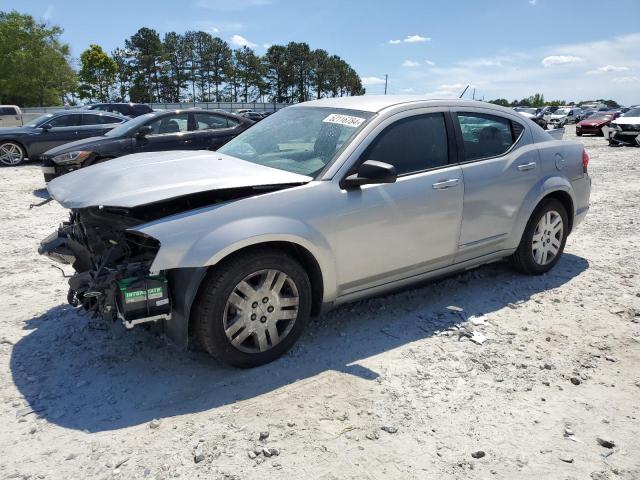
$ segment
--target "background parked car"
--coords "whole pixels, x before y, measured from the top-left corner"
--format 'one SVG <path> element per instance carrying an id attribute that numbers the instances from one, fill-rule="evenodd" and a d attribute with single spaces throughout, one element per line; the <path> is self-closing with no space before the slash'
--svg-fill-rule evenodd
<path id="1" fill-rule="evenodd" d="M 529 109 L 525 108 L 518 109 L 514 108 L 519 114 L 529 119 L 539 125 L 541 128 L 546 129 L 548 125 L 547 121 L 544 118 L 541 113 L 531 113 L 538 110 L 534 108 Z"/>
<path id="2" fill-rule="evenodd" d="M 588 118 L 581 121 L 576 125 L 576 135 L 581 136 L 584 134 L 592 134 L 600 136 L 604 135 L 602 128 L 605 126 L 609 126 L 610 122 L 620 116 L 620 112 L 592 112 Z"/>
<path id="3" fill-rule="evenodd" d="M 87 109 L 105 111 L 122 114 L 122 115 L 133 118 L 144 114 L 153 112 L 153 109 L 149 105 L 137 103 L 98 103 L 86 107 Z"/>
<path id="4" fill-rule="evenodd" d="M 576 123 L 578 115 L 580 115 L 581 111 L 579 108 L 564 107 L 557 109 L 549 118 L 547 122 L 555 128 L 565 127 L 564 126 L 570 123 Z"/>
<path id="5" fill-rule="evenodd" d="M 154 112 L 143 115 L 131 120 L 103 136 L 90 138 L 60 146 L 47 151 L 43 158 L 43 173 L 46 182 L 71 171 L 110 159 L 133 153 L 174 150 L 215 150 L 255 123 L 241 116 L 219 111 L 215 112 L 197 109 Z"/>
<path id="6" fill-rule="evenodd" d="M 19 164 L 26 158 L 33 160 L 39 159 L 44 152 L 59 145 L 77 140 L 104 134 L 118 125 L 127 122 L 128 118 L 118 114 L 85 110 L 71 110 L 45 114 L 33 120 L 21 127 L 0 129 L 0 164 L 11 166 Z"/>
<path id="7" fill-rule="evenodd" d="M 631 145 L 636 146 L 640 145 L 640 107 L 633 107 L 626 113 L 611 122 L 609 126 L 610 130 L 608 137 L 610 145 L 614 146 L 625 145 Z"/>
<path id="8" fill-rule="evenodd" d="M 0 105 L 0 127 L 14 127 L 23 125 L 23 116 L 21 110 L 18 106 L 12 105 Z"/>
<path id="9" fill-rule="evenodd" d="M 264 114 L 257 112 L 250 111 L 241 114 L 242 117 L 247 118 L 255 122 L 257 122 L 265 118 Z"/>

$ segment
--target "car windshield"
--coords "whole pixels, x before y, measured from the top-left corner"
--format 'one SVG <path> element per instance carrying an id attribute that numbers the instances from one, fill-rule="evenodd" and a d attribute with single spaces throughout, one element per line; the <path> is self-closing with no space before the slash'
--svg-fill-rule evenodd
<path id="1" fill-rule="evenodd" d="M 277 112 L 256 124 L 219 149 L 218 152 L 230 155 L 246 161 L 303 175 L 314 176 L 322 170 L 355 135 L 373 115 L 373 113 L 353 110 L 311 107 L 289 107 Z"/>
<path id="2" fill-rule="evenodd" d="M 149 120 L 155 117 L 155 114 L 149 113 L 137 117 L 131 120 L 127 121 L 111 130 L 105 134 L 105 136 L 114 137 L 118 137 L 132 135 L 136 131 Z"/>
<path id="3" fill-rule="evenodd" d="M 51 118 L 55 114 L 49 113 L 36 118 L 24 126 L 29 127 L 30 127 L 34 128 L 43 123 L 47 120 Z"/>
<path id="4" fill-rule="evenodd" d="M 559 109 L 553 114 L 558 115 L 568 115 L 570 111 L 569 109 Z"/>
<path id="5" fill-rule="evenodd" d="M 622 116 L 627 117 L 640 117 L 640 108 L 633 108 L 629 110 L 629 111 L 622 115 Z"/>

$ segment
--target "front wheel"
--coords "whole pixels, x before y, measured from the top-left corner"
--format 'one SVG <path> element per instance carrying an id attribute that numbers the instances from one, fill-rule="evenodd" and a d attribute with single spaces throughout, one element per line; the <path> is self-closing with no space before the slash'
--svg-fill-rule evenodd
<path id="1" fill-rule="evenodd" d="M 213 269 L 204 281 L 194 307 L 193 316 L 196 336 L 203 347 L 213 356 L 224 363 L 243 368 L 255 367 L 273 361 L 291 348 L 302 332 L 309 318 L 311 306 L 311 287 L 307 273 L 295 259 L 283 252 L 271 249 L 256 250 L 234 257 Z"/>
<path id="2" fill-rule="evenodd" d="M 552 269 L 559 260 L 563 252 L 569 227 L 567 211 L 562 203 L 555 199 L 546 199 L 535 210 L 528 222 L 517 250 L 510 259 L 515 268 L 524 273 L 534 275 L 544 274 Z"/>
<path id="3" fill-rule="evenodd" d="M 17 143 L 13 142 L 4 142 L 0 144 L 0 163 L 6 166 L 14 166 L 20 164 L 24 160 L 25 156 L 25 152 L 22 146 Z"/>

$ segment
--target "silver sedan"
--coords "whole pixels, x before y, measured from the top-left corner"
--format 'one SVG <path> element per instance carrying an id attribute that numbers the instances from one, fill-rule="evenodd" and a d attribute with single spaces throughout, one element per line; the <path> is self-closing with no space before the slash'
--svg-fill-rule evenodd
<path id="1" fill-rule="evenodd" d="M 289 107 L 272 115 L 235 138 L 217 152 L 167 152 L 131 155 L 65 175 L 47 185 L 52 196 L 71 211 L 70 219 L 41 244 L 40 252 L 60 261 L 72 263 L 77 272 L 70 281 L 69 302 L 123 322 L 129 327 L 146 322 L 162 322 L 169 337 L 183 348 L 192 334 L 216 358 L 240 367 L 258 366 L 279 357 L 296 342 L 309 318 L 339 304 L 449 273 L 507 258 L 522 272 L 538 275 L 549 271 L 560 260 L 567 238 L 588 212 L 591 180 L 587 172 L 589 158 L 581 143 L 554 139 L 540 127 L 512 110 L 477 102 L 392 96 L 368 96 L 318 100 Z"/>

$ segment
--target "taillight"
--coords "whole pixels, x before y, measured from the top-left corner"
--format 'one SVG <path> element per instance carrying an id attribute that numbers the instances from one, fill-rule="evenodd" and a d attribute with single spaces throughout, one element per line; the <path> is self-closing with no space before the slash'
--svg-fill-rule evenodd
<path id="1" fill-rule="evenodd" d="M 583 170 L 584 174 L 588 173 L 588 166 L 590 158 L 586 150 L 583 150 L 582 160 Z"/>

